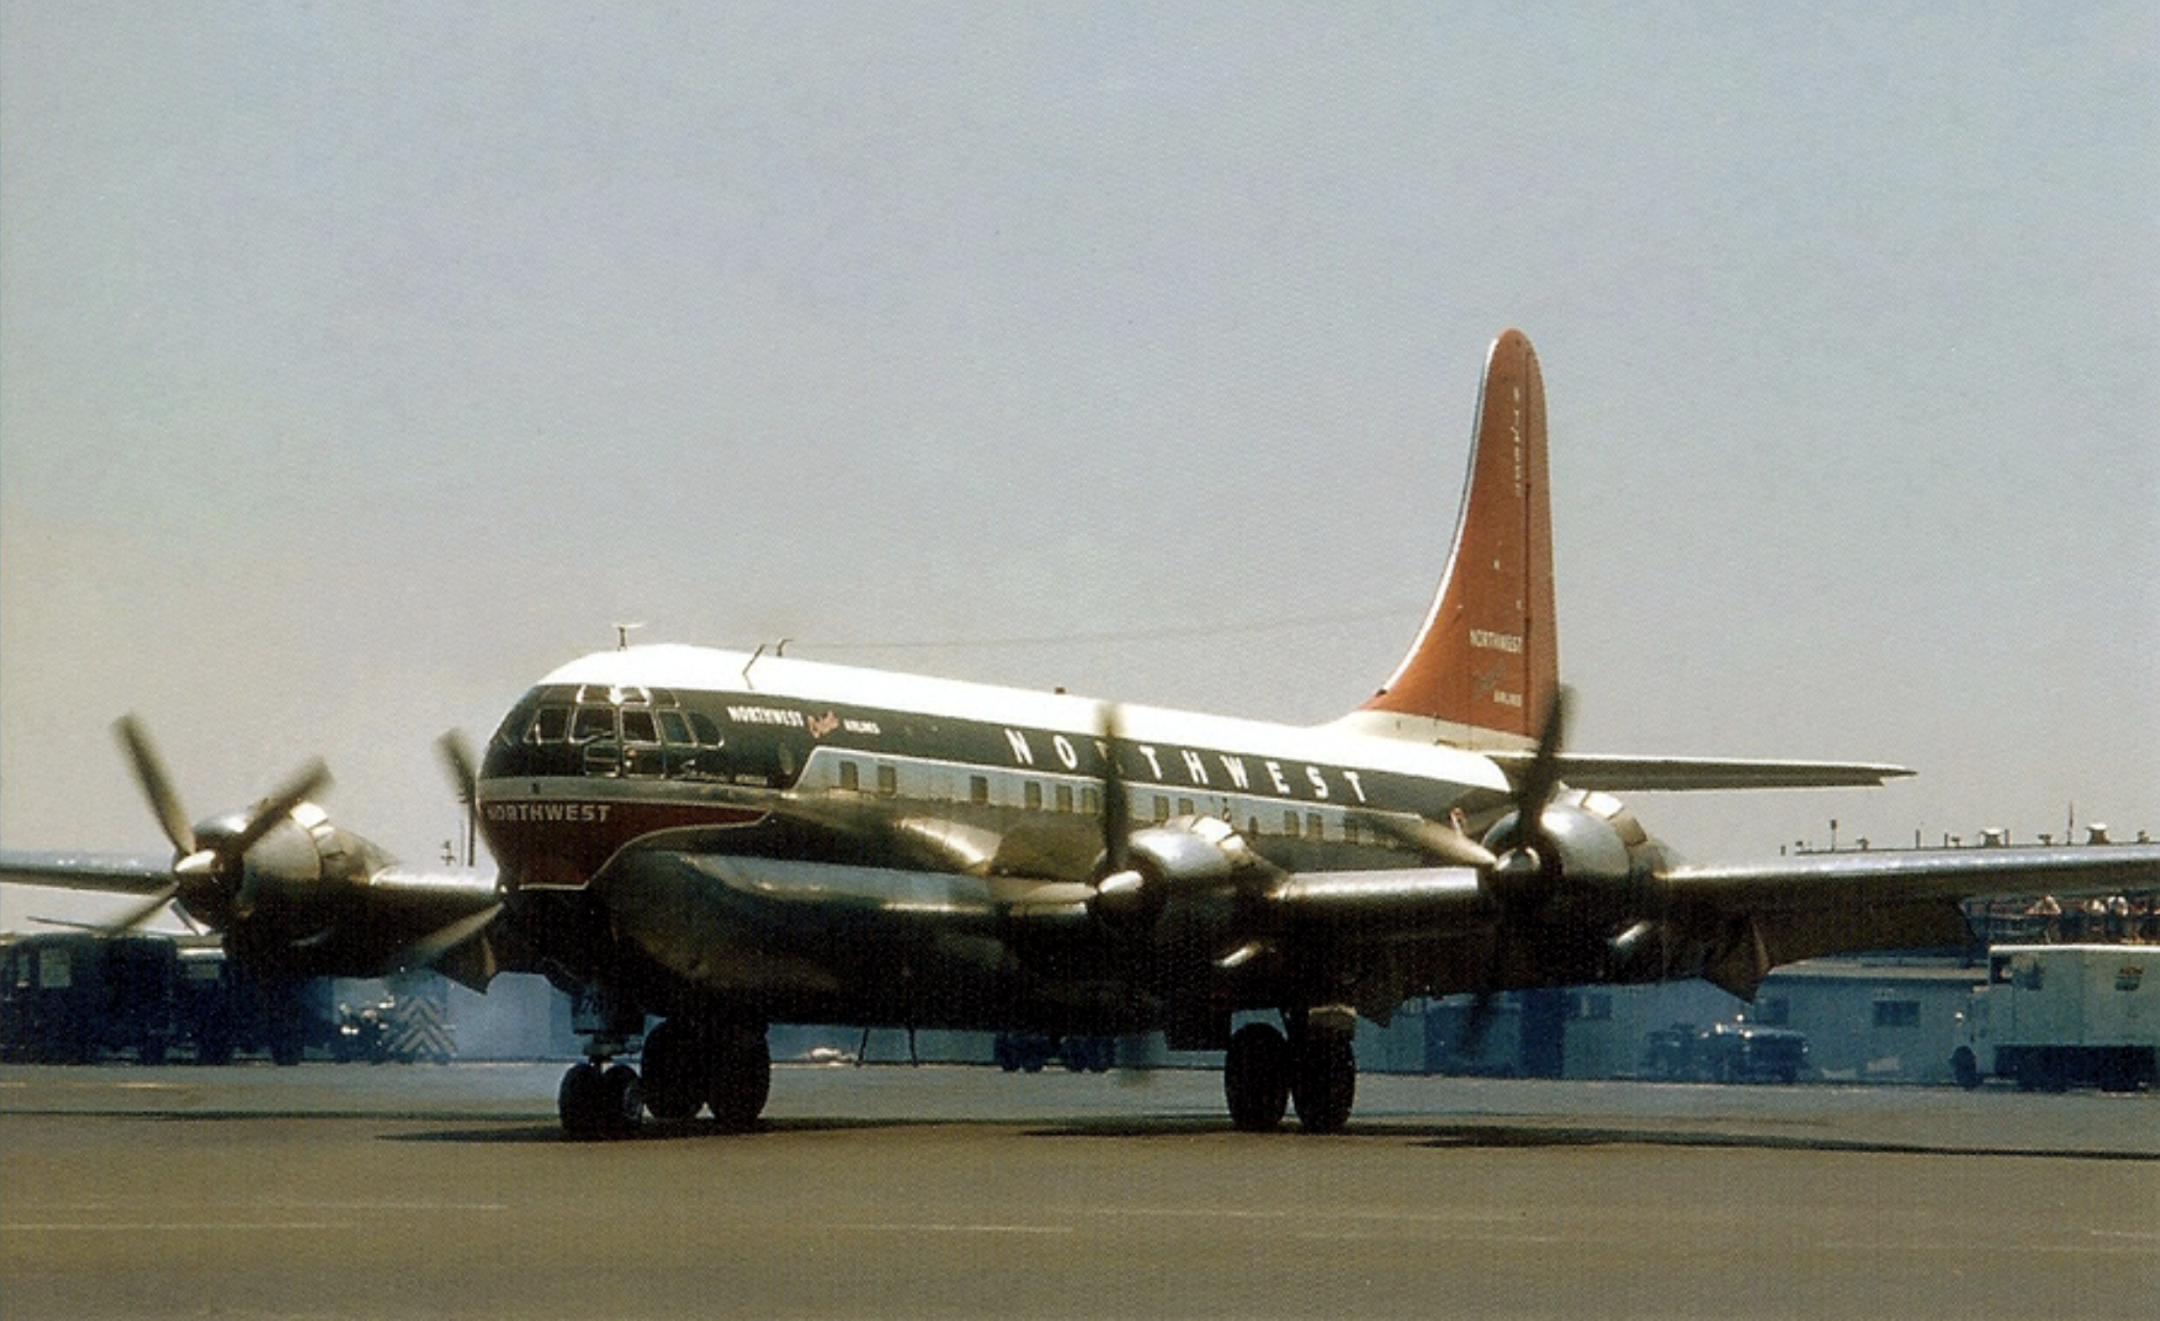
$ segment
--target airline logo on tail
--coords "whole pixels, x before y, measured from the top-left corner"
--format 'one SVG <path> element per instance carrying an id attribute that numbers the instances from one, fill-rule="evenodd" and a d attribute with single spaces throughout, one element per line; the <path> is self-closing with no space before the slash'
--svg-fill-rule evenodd
<path id="1" fill-rule="evenodd" d="M 1367 732 L 1414 736 L 1480 749 L 1520 748 L 1534 744 L 1538 721 L 1559 685 L 1544 400 L 1536 353 L 1523 333 L 1511 329 L 1493 341 L 1484 375 L 1469 473 L 1449 564 L 1431 612 L 1409 652 L 1387 683 L 1345 722 Z"/>

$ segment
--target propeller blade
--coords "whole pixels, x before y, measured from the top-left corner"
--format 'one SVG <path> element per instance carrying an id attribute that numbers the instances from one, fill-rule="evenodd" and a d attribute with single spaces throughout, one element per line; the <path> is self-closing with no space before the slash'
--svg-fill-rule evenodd
<path id="1" fill-rule="evenodd" d="M 475 858 L 479 825 L 479 811 L 477 801 L 477 764 L 462 734 L 454 729 L 444 733 L 437 741 L 438 752 L 465 812 L 463 849 L 465 865 L 472 866 Z"/>
<path id="2" fill-rule="evenodd" d="M 114 729 L 128 755 L 129 762 L 163 832 L 180 857 L 197 852 L 193 829 L 143 723 L 132 713 L 117 720 Z"/>
<path id="3" fill-rule="evenodd" d="M 1102 826 L 1105 875 L 1127 871 L 1129 860 L 1130 828 L 1130 805 L 1121 763 L 1120 724 L 1117 705 L 1109 704 L 1103 708 L 1100 744 L 1104 763 L 1102 789 Z"/>
<path id="4" fill-rule="evenodd" d="M 1517 790 L 1517 805 L 1528 834 L 1542 834 L 1538 822 L 1558 786 L 1559 757 L 1564 740 L 1570 697 L 1568 689 L 1563 686 L 1556 689 L 1546 710 L 1533 758 Z"/>
<path id="5" fill-rule="evenodd" d="M 442 734 L 437 742 L 438 752 L 460 800 L 471 810 L 475 804 L 477 777 L 476 763 L 461 733 L 455 729 Z"/>
<path id="6" fill-rule="evenodd" d="M 386 966 L 386 971 L 401 971 L 431 966 L 440 958 L 475 935 L 492 922 L 504 905 L 496 903 L 446 925 L 404 946 L 392 955 Z"/>
<path id="7" fill-rule="evenodd" d="M 305 766 L 256 809 L 241 831 L 220 849 L 221 857 L 232 860 L 241 858 L 273 828 L 303 802 L 314 796 L 330 783 L 331 778 L 324 763 L 317 759 Z"/>
<path id="8" fill-rule="evenodd" d="M 1448 824 L 1422 817 L 1407 821 L 1382 813 L 1357 813 L 1355 819 L 1375 833 L 1384 835 L 1420 853 L 1433 862 L 1444 865 L 1489 869 L 1497 863 L 1495 855 L 1480 842 Z"/>
<path id="9" fill-rule="evenodd" d="M 1497 993 L 1489 988 L 1475 993 L 1471 1004 L 1463 1019 L 1460 1039 L 1454 1044 L 1454 1053 L 1459 1060 L 1472 1060 L 1482 1054 L 1485 1037 L 1491 1023 Z"/>
<path id="10" fill-rule="evenodd" d="M 111 922 L 97 928 L 96 933 L 102 939 L 132 932 L 159 914 L 178 894 L 179 886 L 176 880 L 164 886 L 140 905 Z"/>
<path id="11" fill-rule="evenodd" d="M 1154 1033 L 1127 1033 L 1116 1038 L 1116 1078 L 1120 1085 L 1128 1088 L 1145 1086 L 1152 1082 L 1155 1071 L 1165 1063 L 1155 1044 L 1160 1038 Z"/>

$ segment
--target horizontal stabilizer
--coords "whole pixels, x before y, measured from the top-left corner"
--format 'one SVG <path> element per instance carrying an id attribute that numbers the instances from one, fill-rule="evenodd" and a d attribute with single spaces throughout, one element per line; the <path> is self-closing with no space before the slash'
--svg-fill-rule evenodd
<path id="1" fill-rule="evenodd" d="M 1914 774 L 1909 768 L 1886 764 L 1779 760 L 1745 760 L 1676 757 L 1563 754 L 1559 758 L 1558 776 L 1572 788 L 1605 791 L 1670 791 L 1871 787 Z M 1486 753 L 1514 780 L 1530 766 L 1533 753 L 1526 750 Z"/>

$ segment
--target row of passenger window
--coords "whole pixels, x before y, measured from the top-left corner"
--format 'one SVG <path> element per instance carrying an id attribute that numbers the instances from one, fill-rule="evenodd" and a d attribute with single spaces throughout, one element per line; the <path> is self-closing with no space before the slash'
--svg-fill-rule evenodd
<path id="1" fill-rule="evenodd" d="M 1060 813 L 1100 814 L 1101 808 L 1099 789 L 1060 782 L 1049 785 L 1047 805 L 1045 784 L 1029 779 L 1022 784 L 1022 806 L 1029 811 L 1055 810 Z M 1272 830 L 1257 816 L 1248 817 L 1245 829 L 1248 835 L 1278 833 L 1284 837 L 1323 840 L 1329 838 L 1328 819 L 1323 813 L 1284 809 L 1280 816 L 1280 832 Z M 1151 794 L 1152 820 L 1158 822 L 1200 814 L 1193 798 Z M 844 792 L 862 792 L 862 770 L 859 762 L 840 760 L 837 771 L 836 786 Z M 875 768 L 875 792 L 884 798 L 898 795 L 898 770 L 892 763 L 878 763 Z M 991 781 L 988 775 L 969 776 L 969 803 L 980 807 L 991 804 Z M 1338 823 L 1340 842 L 1355 844 L 1362 840 L 1357 821 L 1347 818 Z"/>

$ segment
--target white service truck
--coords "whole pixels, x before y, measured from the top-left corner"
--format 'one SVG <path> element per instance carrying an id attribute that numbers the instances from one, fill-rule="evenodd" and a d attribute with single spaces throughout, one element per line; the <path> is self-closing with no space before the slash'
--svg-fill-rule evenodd
<path id="1" fill-rule="evenodd" d="M 1975 988 L 1959 1022 L 1959 1043 L 1950 1062 L 1958 1084 L 1971 1089 L 1990 1076 L 2016 1081 L 2021 1089 L 2058 1091 L 2073 1086 L 2096 1086 L 2107 1091 L 2131 1091 L 2160 1083 L 2160 946 L 2115 944 L 1995 946 L 1990 952 L 1988 982 Z"/>

